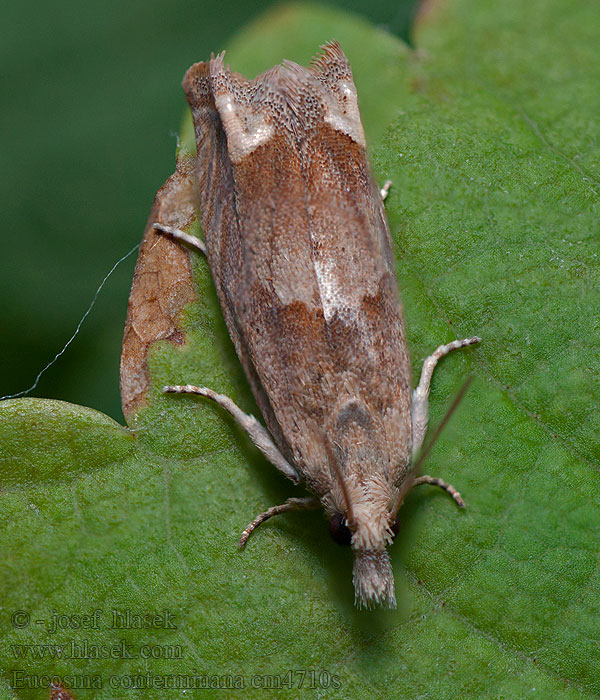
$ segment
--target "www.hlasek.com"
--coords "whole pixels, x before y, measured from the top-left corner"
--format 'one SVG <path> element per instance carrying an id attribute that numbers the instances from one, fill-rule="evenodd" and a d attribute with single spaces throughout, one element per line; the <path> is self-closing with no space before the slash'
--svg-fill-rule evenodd
<path id="1" fill-rule="evenodd" d="M 182 659 L 185 655 L 185 646 L 176 644 L 148 644 L 136 645 L 122 640 L 109 644 L 99 644 L 86 639 L 72 640 L 62 644 L 11 644 L 12 657 L 16 660 L 40 660 L 45 658 L 56 659 L 133 659 L 137 658 L 148 659 Z"/>

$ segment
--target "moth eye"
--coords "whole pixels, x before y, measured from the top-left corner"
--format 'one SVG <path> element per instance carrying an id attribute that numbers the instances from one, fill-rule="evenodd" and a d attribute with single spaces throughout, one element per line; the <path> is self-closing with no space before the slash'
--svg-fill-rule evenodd
<path id="1" fill-rule="evenodd" d="M 392 532 L 393 534 L 393 538 L 395 538 L 399 531 L 400 527 L 399 516 L 397 515 L 391 527 Z"/>
<path id="2" fill-rule="evenodd" d="M 329 529 L 331 537 L 337 544 L 346 546 L 351 544 L 352 533 L 345 523 L 345 517 L 340 513 L 335 513 L 329 522 Z"/>

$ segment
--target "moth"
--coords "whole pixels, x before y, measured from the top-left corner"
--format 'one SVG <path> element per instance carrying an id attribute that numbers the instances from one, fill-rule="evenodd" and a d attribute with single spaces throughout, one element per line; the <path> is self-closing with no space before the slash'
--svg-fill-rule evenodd
<path id="1" fill-rule="evenodd" d="M 395 606 L 394 579 L 387 548 L 397 531 L 397 513 L 410 487 L 432 483 L 446 490 L 460 506 L 464 504 L 458 491 L 440 479 L 417 475 L 411 466 L 427 432 L 429 383 L 438 360 L 451 351 L 480 341 L 476 336 L 442 345 L 425 361 L 418 386 L 412 392 L 410 363 L 389 231 L 381 192 L 371 175 L 351 68 L 338 42 L 330 42 L 307 68 L 287 60 L 251 81 L 225 67 L 222 54 L 190 67 L 182 83 L 192 112 L 197 146 L 196 167 L 204 241 L 156 222 L 156 229 L 206 254 L 226 323 L 267 428 L 251 415 L 245 414 L 230 398 L 205 387 L 186 385 L 165 387 L 166 392 L 196 394 L 212 399 L 235 418 L 270 462 L 295 484 L 302 483 L 311 495 L 293 498 L 258 515 L 243 532 L 239 543 L 242 548 L 252 531 L 269 517 L 298 509 L 324 508 L 333 540 L 351 547 L 354 556 L 353 577 L 357 606 Z"/>

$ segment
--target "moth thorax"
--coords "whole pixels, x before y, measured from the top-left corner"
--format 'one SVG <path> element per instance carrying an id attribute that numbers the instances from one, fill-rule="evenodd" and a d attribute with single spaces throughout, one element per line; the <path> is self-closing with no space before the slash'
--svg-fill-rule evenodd
<path id="1" fill-rule="evenodd" d="M 388 552 L 384 550 L 370 550 L 354 551 L 353 581 L 355 589 L 356 606 L 369 608 L 378 605 L 390 608 L 396 608 L 393 573 Z"/>

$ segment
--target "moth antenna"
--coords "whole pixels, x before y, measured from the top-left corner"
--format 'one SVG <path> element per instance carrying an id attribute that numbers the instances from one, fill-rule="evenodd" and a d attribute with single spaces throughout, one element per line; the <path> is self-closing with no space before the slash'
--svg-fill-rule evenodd
<path id="1" fill-rule="evenodd" d="M 453 414 L 461 402 L 473 380 L 473 376 L 471 374 L 463 384 L 441 422 L 439 423 L 432 436 L 421 451 L 412 469 L 413 474 L 416 476 L 421 465 L 429 453 Z"/>
<path id="2" fill-rule="evenodd" d="M 413 469 L 406 477 L 402 483 L 399 492 L 396 496 L 393 501 L 393 506 L 390 512 L 396 514 L 408 493 L 413 486 L 416 478 L 416 473 Z"/>
<path id="3" fill-rule="evenodd" d="M 426 458 L 456 409 L 464 397 L 473 379 L 471 375 L 463 384 L 446 413 L 444 417 L 435 430 L 432 436 L 421 451 L 410 472 L 402 484 L 399 492 L 395 498 L 392 512 L 396 512 L 402 503 L 408 492 L 413 486 L 420 468 Z"/>
<path id="4" fill-rule="evenodd" d="M 347 521 L 349 529 L 352 529 L 356 527 L 356 522 L 352 503 L 347 486 L 332 449 L 326 437 L 324 435 L 324 445 L 326 450 L 329 463 L 332 467 L 344 498 L 347 514 Z"/>

